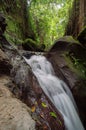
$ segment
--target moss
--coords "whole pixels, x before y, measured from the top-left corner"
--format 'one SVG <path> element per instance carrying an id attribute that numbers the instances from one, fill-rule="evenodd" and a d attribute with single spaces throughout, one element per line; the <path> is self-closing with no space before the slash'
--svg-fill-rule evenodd
<path id="1" fill-rule="evenodd" d="M 20 40 L 21 42 L 23 40 L 22 35 L 23 35 L 18 23 L 17 22 L 14 18 L 13 20 L 13 17 L 10 15 L 7 16 L 6 14 L 6 20 L 7 26 L 6 30 L 5 35 L 8 41 L 14 44 L 20 44 Z"/>
<path id="2" fill-rule="evenodd" d="M 70 69 L 71 67 L 71 70 L 75 72 L 80 78 L 85 79 L 86 79 L 86 61 L 84 61 L 81 59 L 76 59 L 72 54 L 70 57 L 69 52 L 66 52 L 64 56 L 67 63 L 69 67 Z"/>
<path id="3" fill-rule="evenodd" d="M 72 36 L 65 36 L 61 38 L 56 41 L 57 43 L 57 41 L 61 41 L 69 43 L 73 43 L 80 44 L 78 40 L 73 38 Z"/>
<path id="4" fill-rule="evenodd" d="M 32 40 L 34 39 L 28 38 L 24 40 L 22 44 L 23 48 L 26 50 L 32 51 L 36 51 L 38 47 L 38 44 L 37 46 L 36 41 Z"/>
<path id="5" fill-rule="evenodd" d="M 71 36 L 66 36 L 66 41 L 70 43 L 72 43 L 70 42 L 78 44 L 80 43 Z"/>
<path id="6" fill-rule="evenodd" d="M 36 44 L 36 41 L 32 40 L 34 39 L 28 38 L 24 40 L 23 44 L 31 43 L 32 44 Z"/>

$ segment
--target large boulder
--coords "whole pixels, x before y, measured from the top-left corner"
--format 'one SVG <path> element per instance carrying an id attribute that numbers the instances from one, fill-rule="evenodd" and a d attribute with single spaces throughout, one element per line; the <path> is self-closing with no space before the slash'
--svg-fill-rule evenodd
<path id="1" fill-rule="evenodd" d="M 51 48 L 47 57 L 48 57 L 48 58 L 51 62 L 53 65 L 57 76 L 62 79 L 66 82 L 67 82 L 70 87 L 73 88 L 74 85 L 77 80 L 77 76 L 76 75 L 70 68 L 67 62 L 65 56 L 66 58 L 67 53 L 69 56 L 70 50 L 70 49 L 72 45 L 77 46 L 79 45 L 78 41 L 75 40 L 75 38 L 74 40 L 72 36 L 65 36 L 57 40 L 53 46 Z M 73 50 L 72 48 L 71 52 Z"/>
<path id="2" fill-rule="evenodd" d="M 74 37 L 70 36 L 65 36 L 55 41 L 54 45 L 50 48 L 50 52 L 60 51 L 64 51 L 67 50 L 67 46 L 68 46 L 73 43 L 77 44 L 79 42 L 76 40 L 72 38 Z"/>
<path id="3" fill-rule="evenodd" d="M 3 76 L 5 77 L 1 77 L 0 80 L 0 130 L 35 130 L 35 123 L 33 119 L 31 118 L 30 113 L 30 109 L 23 103 L 19 100 L 15 98 L 14 98 L 13 94 L 9 91 L 5 84 L 7 84 L 9 80 L 9 77 Z"/>
<path id="4" fill-rule="evenodd" d="M 66 77 L 66 78 L 68 81 L 71 87 L 73 87 L 77 79 L 77 78 L 81 77 L 79 78 L 85 78 L 86 80 L 86 50 L 78 41 L 74 39 L 70 36 L 63 36 L 65 37 L 61 38 L 55 42 L 55 43 L 51 48 L 49 52 L 49 56 L 48 54 L 49 60 L 52 56 L 52 60 L 51 61 L 53 65 L 54 63 L 57 64 L 57 65 L 62 73 L 63 73 L 64 77 Z M 57 71 L 57 75 L 60 76 L 58 73 Z"/>

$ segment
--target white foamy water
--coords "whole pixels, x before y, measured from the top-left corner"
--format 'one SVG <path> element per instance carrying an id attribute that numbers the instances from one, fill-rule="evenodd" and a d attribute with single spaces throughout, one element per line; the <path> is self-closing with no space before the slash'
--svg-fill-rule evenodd
<path id="1" fill-rule="evenodd" d="M 66 129 L 67 130 L 85 130 L 81 122 L 77 112 L 77 108 L 71 92 L 67 85 L 64 82 L 54 75 L 54 71 L 50 62 L 48 62 L 46 58 L 43 56 L 37 56 L 35 55 L 33 56 L 29 59 L 24 58 L 27 63 L 31 66 L 33 72 L 37 78 L 39 83 L 41 87 L 45 93 L 49 98 L 51 101 L 59 111 L 62 114 L 64 121 Z"/>

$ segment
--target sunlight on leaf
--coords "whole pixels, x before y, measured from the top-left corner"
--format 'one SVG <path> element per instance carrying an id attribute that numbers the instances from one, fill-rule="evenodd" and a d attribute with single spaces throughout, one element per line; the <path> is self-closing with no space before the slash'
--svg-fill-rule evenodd
<path id="1" fill-rule="evenodd" d="M 57 118 L 57 116 L 55 112 L 50 112 L 50 115 L 55 118 Z"/>
<path id="2" fill-rule="evenodd" d="M 46 108 L 47 106 L 47 104 L 43 102 L 42 103 L 42 107 Z"/>

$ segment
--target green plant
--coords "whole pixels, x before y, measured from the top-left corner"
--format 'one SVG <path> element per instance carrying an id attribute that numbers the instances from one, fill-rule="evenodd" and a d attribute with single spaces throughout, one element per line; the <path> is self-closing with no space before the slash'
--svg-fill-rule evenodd
<path id="1" fill-rule="evenodd" d="M 38 0 L 32 0 L 30 5 L 28 9 L 30 16 L 31 25 L 36 38 L 36 40 L 38 43 L 39 44 L 45 44 L 47 50 L 54 42 L 55 40 L 56 39 L 64 35 L 65 28 L 68 18 L 68 11 L 70 7 L 71 9 L 73 0 L 69 1 L 71 0 L 55 0 L 57 1 L 53 0 L 52 1 L 50 0 L 42 0 L 36 1 Z"/>

